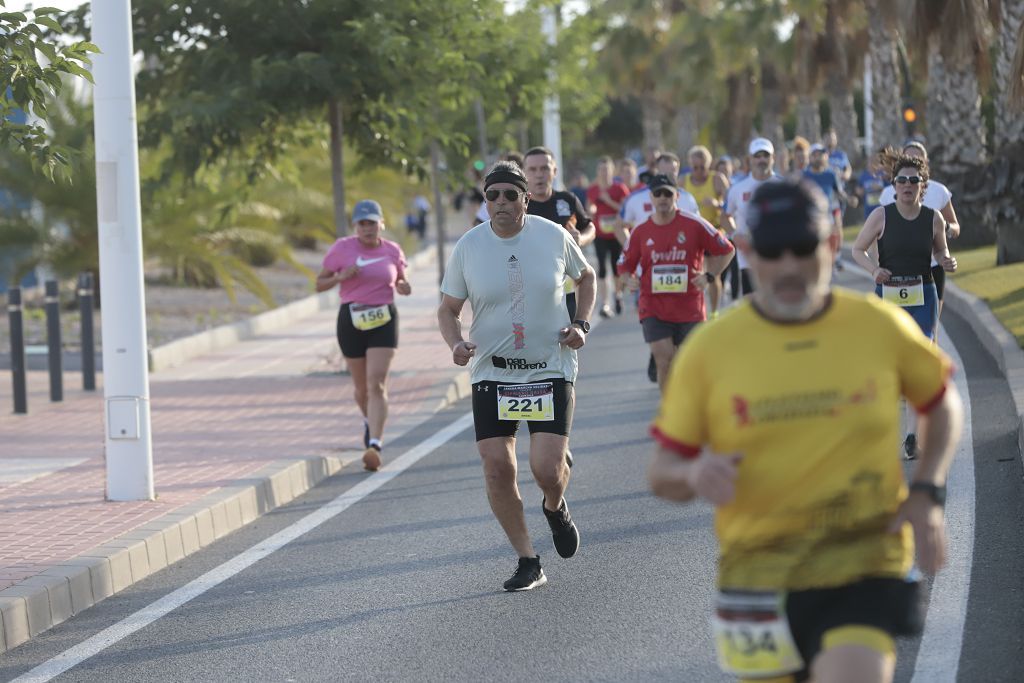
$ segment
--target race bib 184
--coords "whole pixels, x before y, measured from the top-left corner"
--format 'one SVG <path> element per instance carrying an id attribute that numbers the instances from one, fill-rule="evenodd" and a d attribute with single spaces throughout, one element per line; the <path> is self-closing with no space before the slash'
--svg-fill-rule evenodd
<path id="1" fill-rule="evenodd" d="M 670 293 L 672 294 L 685 293 L 688 288 L 688 266 L 680 264 L 664 264 L 653 266 L 651 273 L 652 294 L 659 294 Z"/>
<path id="2" fill-rule="evenodd" d="M 388 304 L 378 306 L 354 304 L 350 306 L 350 313 L 353 324 L 358 330 L 365 331 L 375 329 L 384 325 L 392 320 Z"/>
<path id="3" fill-rule="evenodd" d="M 498 420 L 554 421 L 553 383 L 549 382 L 528 384 L 504 385 L 497 385 Z"/>

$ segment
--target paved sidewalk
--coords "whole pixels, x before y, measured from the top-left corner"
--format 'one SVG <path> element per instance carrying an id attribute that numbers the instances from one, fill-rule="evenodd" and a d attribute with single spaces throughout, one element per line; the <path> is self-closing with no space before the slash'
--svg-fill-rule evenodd
<path id="1" fill-rule="evenodd" d="M 0 652 L 7 650 L 297 496 L 351 462 L 361 467 L 363 425 L 334 339 L 336 309 L 309 316 L 281 331 L 260 336 L 151 375 L 151 404 L 156 501 L 116 503 L 104 501 L 105 486 L 102 377 L 96 392 L 82 392 L 80 374 L 66 373 L 64 403 L 50 404 L 46 373 L 30 373 L 29 415 L 12 415 L 10 379 L 0 379 Z M 468 391 L 468 374 L 454 366 L 436 328 L 437 283 L 436 260 L 423 253 L 418 267 L 409 272 L 414 295 L 398 298 L 401 347 L 395 358 L 390 383 L 390 415 L 385 434 L 385 461 L 388 440 L 398 437 Z"/>

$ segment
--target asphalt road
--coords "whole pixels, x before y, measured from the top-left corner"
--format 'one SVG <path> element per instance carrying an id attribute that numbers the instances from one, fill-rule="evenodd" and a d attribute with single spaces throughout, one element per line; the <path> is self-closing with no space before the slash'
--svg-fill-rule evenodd
<path id="1" fill-rule="evenodd" d="M 550 583 L 529 593 L 505 594 L 500 585 L 514 570 L 515 556 L 488 508 L 471 427 L 317 527 L 56 677 L 60 681 L 260 681 L 413 680 L 728 681 L 717 669 L 708 626 L 714 579 L 715 550 L 710 509 L 705 505 L 673 506 L 650 496 L 643 474 L 652 446 L 646 430 L 657 404 L 657 389 L 645 377 L 647 353 L 632 311 L 595 329 L 582 356 L 572 448 L 577 462 L 566 498 L 583 536 L 580 553 L 568 561 L 555 555 L 525 457 L 525 438 L 520 448 L 520 478 L 530 527 Z M 948 584 L 968 589 L 958 681 L 1024 681 L 1024 623 L 1021 462 L 1012 439 L 1013 422 L 1007 386 L 963 322 L 946 315 L 946 329 L 960 351 L 972 403 L 976 496 L 968 562 Z M 351 469 L 332 478 L 297 501 L 0 657 L 0 681 L 13 679 L 128 618 L 347 493 L 351 502 L 375 476 Z M 469 402 L 462 402 L 388 445 L 389 457 L 406 451 L 467 414 Z M 920 639 L 900 642 L 897 681 L 913 680 Z M 960 643 L 933 640 L 946 652 L 955 652 Z M 951 620 L 964 617 L 954 605 Z"/>

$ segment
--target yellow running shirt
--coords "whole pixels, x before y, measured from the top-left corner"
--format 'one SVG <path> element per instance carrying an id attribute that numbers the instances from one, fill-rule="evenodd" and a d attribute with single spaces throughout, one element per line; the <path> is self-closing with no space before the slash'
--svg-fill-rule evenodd
<path id="1" fill-rule="evenodd" d="M 700 185 L 693 184 L 690 173 L 685 175 L 683 182 L 683 188 L 692 195 L 696 200 L 702 217 L 717 228 L 719 227 L 720 209 L 715 207 L 709 206 L 704 203 L 705 199 L 710 198 L 714 199 L 718 198 L 714 185 L 714 177 L 710 174 L 704 183 Z"/>
<path id="2" fill-rule="evenodd" d="M 911 527 L 907 523 L 900 535 L 885 531 L 907 493 L 899 455 L 900 432 L 898 402 L 901 392 L 922 413 L 943 397 L 952 362 L 923 336 L 911 316 L 874 296 L 834 288 L 831 302 L 822 316 L 803 324 L 778 324 L 764 319 L 747 301 L 691 334 L 674 360 L 652 431 L 661 444 L 685 457 L 695 457 L 704 445 L 717 454 L 742 453 L 734 502 L 717 508 L 715 526 L 720 545 L 718 582 L 723 589 L 794 590 L 844 585 L 863 577 L 904 577 L 911 568 L 913 556 Z"/>

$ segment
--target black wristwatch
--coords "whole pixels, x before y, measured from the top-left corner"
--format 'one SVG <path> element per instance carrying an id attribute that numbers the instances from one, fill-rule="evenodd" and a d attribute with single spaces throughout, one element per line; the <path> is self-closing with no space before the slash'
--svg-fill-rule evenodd
<path id="1" fill-rule="evenodd" d="M 573 320 L 572 324 L 579 327 L 584 334 L 589 334 L 591 327 L 590 323 L 585 320 L 577 319 Z"/>
<path id="2" fill-rule="evenodd" d="M 919 491 L 927 494 L 936 505 L 944 506 L 946 501 L 946 486 L 923 482 L 912 482 L 909 488 L 911 492 Z"/>

